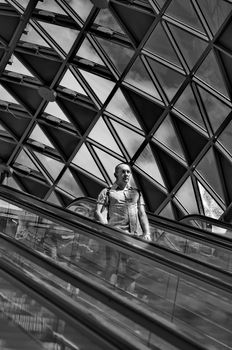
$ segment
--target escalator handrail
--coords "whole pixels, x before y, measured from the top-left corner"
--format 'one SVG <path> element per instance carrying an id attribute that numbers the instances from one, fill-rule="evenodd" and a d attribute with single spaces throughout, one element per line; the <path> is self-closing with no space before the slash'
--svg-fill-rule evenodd
<path id="1" fill-rule="evenodd" d="M 103 340 L 111 343 L 112 348 L 116 347 L 116 349 L 125 350 L 141 350 L 139 349 L 148 350 L 150 349 L 122 332 L 111 324 L 110 326 L 100 318 L 95 316 L 88 310 L 86 311 L 82 306 L 72 302 L 64 295 L 54 290 L 54 288 L 50 288 L 43 283 L 22 272 L 22 269 L 16 267 L 8 261 L 1 259 L 1 265 L 0 270 L 13 277 L 16 281 L 15 283 L 19 282 L 26 286 L 30 289 L 30 295 L 39 301 L 44 303 L 48 308 L 52 308 L 54 312 L 71 324 L 74 329 L 78 329 L 77 321 L 88 328 L 99 337 L 103 338 Z M 49 272 L 54 271 L 44 260 L 41 256 L 39 262 L 39 267 L 47 267 Z M 56 276 L 60 277 L 61 270 L 58 266 Z M 33 256 L 33 261 L 39 260 Z M 19 252 L 19 247 L 17 247 L 17 251 Z"/>
<path id="2" fill-rule="evenodd" d="M 52 220 L 74 231 L 80 229 L 98 239 L 106 241 L 108 245 L 115 247 L 125 251 L 131 255 L 139 255 L 156 262 L 164 267 L 171 272 L 176 271 L 190 281 L 194 282 L 198 279 L 198 283 L 203 285 L 206 283 L 210 284 L 212 288 L 218 288 L 230 293 L 232 288 L 232 274 L 217 267 L 196 260 L 190 257 L 157 245 L 148 243 L 107 226 L 84 217 L 81 215 L 75 214 L 70 211 L 43 201 L 33 196 L 14 190 L 9 187 L 0 185 L 0 197 L 10 202 L 34 213 L 37 215 L 41 215 L 49 220 Z"/>
<path id="3" fill-rule="evenodd" d="M 204 244 L 204 243 L 218 246 L 220 248 L 228 249 L 232 249 L 232 239 L 224 236 L 200 229 L 201 228 L 192 227 L 189 225 L 156 215 L 149 212 L 146 212 L 150 223 L 159 226 L 159 228 L 170 230 L 171 233 L 176 234 L 185 238 L 196 241 L 196 242 Z M 84 200 L 88 201 L 93 204 L 96 204 L 96 200 L 90 197 L 79 197 L 70 203 L 66 208 L 69 209 L 71 206 L 82 202 L 80 201 Z"/>
<path id="4" fill-rule="evenodd" d="M 180 327 L 155 314 L 154 311 L 148 311 L 136 303 L 121 296 L 113 290 L 111 290 L 95 280 L 95 281 L 83 274 L 75 272 L 60 265 L 50 258 L 45 256 L 41 253 L 30 249 L 26 246 L 10 237 L 4 234 L 0 233 L 0 238 L 6 241 L 11 247 L 10 251 L 19 254 L 50 273 L 78 288 L 113 309 L 134 321 L 166 341 L 176 345 L 178 349 L 206 350 L 197 343 L 182 332 Z M 12 275 L 17 279 L 24 283 L 49 300 L 56 303 L 57 306 L 61 307 L 75 318 L 80 317 L 79 320 L 84 320 L 86 315 L 80 310 L 78 312 L 78 307 L 64 298 L 54 297 L 53 292 L 44 288 L 35 280 L 31 280 L 21 271 L 5 260 L 1 259 L 1 268 Z M 129 349 L 128 346 L 121 349 Z"/>
<path id="5" fill-rule="evenodd" d="M 205 223 L 209 223 L 218 227 L 227 229 L 228 230 L 232 231 L 232 225 L 219 220 L 217 220 L 213 218 L 204 216 L 205 215 L 195 214 L 189 214 L 180 219 L 179 222 L 184 223 L 189 220 L 198 220 Z"/>

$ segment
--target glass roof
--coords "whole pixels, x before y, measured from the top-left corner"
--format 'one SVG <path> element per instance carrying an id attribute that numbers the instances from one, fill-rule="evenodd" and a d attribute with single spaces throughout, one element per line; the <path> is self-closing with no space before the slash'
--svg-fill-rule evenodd
<path id="1" fill-rule="evenodd" d="M 66 206 L 76 197 L 85 196 L 96 197 L 101 189 L 114 181 L 114 166 L 120 162 L 128 162 L 132 165 L 134 183 L 142 190 L 148 209 L 156 214 L 178 220 L 186 214 L 202 214 L 232 222 L 232 184 L 230 180 L 232 171 L 232 48 L 231 41 L 232 19 L 232 2 L 228 0 L 139 0 L 135 1 L 127 0 L 94 1 L 86 0 L 0 0 L 0 160 L 10 167 L 12 175 L 2 183 L 61 206 Z"/>

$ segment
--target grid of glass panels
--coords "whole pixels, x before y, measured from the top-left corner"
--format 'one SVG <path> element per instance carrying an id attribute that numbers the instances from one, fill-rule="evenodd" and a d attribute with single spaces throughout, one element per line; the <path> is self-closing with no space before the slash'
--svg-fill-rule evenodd
<path id="1" fill-rule="evenodd" d="M 148 209 L 158 215 L 178 219 L 188 214 L 200 214 L 232 221 L 232 187 L 230 179 L 232 168 L 232 112 L 232 48 L 230 36 L 232 28 L 232 3 L 228 0 L 109 0 L 46 0 L 42 1 L 22 0 L 0 0 L 0 160 L 10 168 L 11 176 L 3 180 L 3 184 L 19 189 L 61 206 L 67 206 L 74 198 L 85 196 L 96 197 L 100 190 L 114 182 L 114 166 L 123 161 L 130 163 L 133 169 L 134 183 L 142 189 Z"/>

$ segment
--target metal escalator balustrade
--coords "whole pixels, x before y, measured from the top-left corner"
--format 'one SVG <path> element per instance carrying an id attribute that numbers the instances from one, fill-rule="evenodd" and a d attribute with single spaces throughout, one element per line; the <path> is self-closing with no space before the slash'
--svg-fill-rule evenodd
<path id="1" fill-rule="evenodd" d="M 213 269 L 207 268 L 171 252 L 165 258 L 161 256 L 167 254 L 164 249 L 159 248 L 159 254 L 149 255 L 154 247 L 122 234 L 106 227 L 97 235 L 96 228 L 104 227 L 78 216 L 77 234 L 73 230 L 73 237 L 78 238 L 78 244 L 72 240 L 72 244 L 67 243 L 66 252 L 55 257 L 58 262 L 62 260 L 73 269 L 74 274 L 80 271 L 90 274 L 91 278 L 95 277 L 95 282 L 100 279 L 102 284 L 104 280 L 103 274 L 106 262 L 104 258 L 105 246 L 111 244 L 120 254 L 125 252 L 133 259 L 139 261 L 140 268 L 136 282 L 136 293 L 133 297 L 136 303 L 140 302 L 146 308 L 159 314 L 178 325 L 186 332 L 190 330 L 193 337 L 203 337 L 204 342 L 201 338 L 201 343 L 206 345 L 211 342 L 230 344 L 230 331 L 227 326 L 227 322 L 220 324 L 218 317 L 219 310 L 228 322 L 231 317 L 231 309 L 226 306 L 231 304 L 231 276 L 226 274 L 215 271 L 215 279 L 210 274 L 214 273 Z M 54 230 L 54 225 L 34 216 L 34 222 L 42 224 L 41 228 L 37 223 L 36 230 L 33 235 L 38 238 L 39 234 L 44 235 L 46 225 Z M 62 212 L 64 217 L 70 217 L 68 227 L 72 226 L 77 219 L 65 211 L 56 210 L 56 214 Z M 44 208 L 39 210 L 39 200 L 23 206 L 33 208 L 43 212 Z M 128 267 L 127 275 L 123 275 L 124 279 L 134 273 L 133 264 Z M 45 204 L 47 210 L 51 216 L 55 218 L 52 206 Z M 42 245 L 36 241 L 29 241 L 30 246 Z M 84 230 L 80 222 L 93 231 Z M 56 217 L 57 222 L 66 220 Z M 70 230 L 66 231 L 67 236 L 71 236 Z M 21 194 L 21 199 L 29 198 Z M 20 198 L 16 196 L 16 202 L 20 202 Z M 63 227 L 59 227 L 59 231 L 65 231 Z M 174 264 L 174 256 L 179 262 Z M 168 261 L 167 257 L 172 257 L 172 261 Z M 73 242 L 77 250 L 73 250 Z M 209 313 L 206 320 L 205 312 Z M 115 289 L 118 293 L 118 288 L 116 284 Z M 198 269 L 206 272 L 194 271 Z M 31 215 L 27 211 L 27 216 Z M 67 257 L 72 258 L 67 261 Z M 215 304 L 217 310 L 215 314 Z M 70 223 L 72 217 L 72 225 Z M 12 193 L 11 202 L 13 197 Z"/>
<path id="2" fill-rule="evenodd" d="M 149 213 L 147 213 L 150 225 L 150 230 L 152 234 L 152 243 L 180 253 L 202 262 L 215 266 L 223 270 L 232 272 L 232 259 L 231 255 L 232 243 L 231 235 L 222 235 L 216 230 L 212 234 L 212 231 L 203 231 L 199 225 L 197 226 L 191 227 L 187 225 Z M 95 200 L 91 198 L 78 198 L 68 206 L 68 209 L 74 212 L 89 218 L 94 219 Z"/>

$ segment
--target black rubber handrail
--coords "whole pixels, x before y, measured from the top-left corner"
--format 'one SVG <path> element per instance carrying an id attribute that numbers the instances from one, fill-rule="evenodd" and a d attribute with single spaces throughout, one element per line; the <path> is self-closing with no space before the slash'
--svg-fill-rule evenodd
<path id="1" fill-rule="evenodd" d="M 60 293 L 40 282 L 39 280 L 33 279 L 29 276 L 23 273 L 22 269 L 13 265 L 13 264 L 8 261 L 1 259 L 1 265 L 0 269 L 15 279 L 14 284 L 18 282 L 20 288 L 20 283 L 29 288 L 30 290 L 30 295 L 42 303 L 48 308 L 53 310 L 53 312 L 68 322 L 72 326 L 74 330 L 83 325 L 85 328 L 89 329 L 90 335 L 92 333 L 99 338 L 100 337 L 106 343 L 104 349 L 106 349 L 114 350 L 118 349 L 123 350 L 149 350 L 149 348 L 141 343 L 132 338 L 112 325 L 108 326 L 101 318 L 97 317 L 84 307 L 68 300 L 67 296 Z"/>
<path id="2" fill-rule="evenodd" d="M 146 310 L 144 304 L 139 304 L 127 299 L 116 292 L 84 275 L 61 266 L 51 259 L 38 252 L 32 250 L 21 243 L 6 235 L 0 233 L 0 240 L 2 240 L 2 248 L 4 245 L 3 240 L 6 244 L 7 250 L 18 254 L 52 274 L 78 288 L 106 305 L 139 324 L 170 344 L 175 344 L 178 349 L 201 350 L 206 349 L 197 343 L 182 332 L 180 327 L 167 321 L 150 310 Z M 8 261 L 1 259 L 1 269 L 2 269 L 41 295 L 67 313 L 73 318 L 82 322 L 101 335 L 103 331 L 104 336 L 108 342 L 111 338 L 119 349 L 138 350 L 147 349 L 142 344 L 135 341 L 131 341 L 131 337 L 125 338 L 125 335 L 120 333 L 115 334 L 114 329 L 105 327 L 105 323 L 101 324 L 97 319 L 97 326 L 95 319 L 89 316 L 89 310 L 85 311 L 77 305 L 69 302 L 65 296 L 63 298 L 58 292 L 57 294 L 40 283 L 35 279 L 31 279 L 18 268 L 14 266 Z"/>
<path id="3" fill-rule="evenodd" d="M 221 235 L 202 230 L 201 228 L 192 227 L 192 226 L 182 223 L 147 212 L 148 219 L 151 224 L 156 225 L 161 229 L 166 229 L 170 231 L 170 233 L 177 234 L 177 235 L 194 241 L 203 244 L 207 244 L 214 245 L 219 248 L 232 249 L 232 239 Z M 84 200 L 86 200 L 95 205 L 96 200 L 90 197 L 81 197 L 76 199 L 67 206 L 67 210 L 73 205 L 80 203 Z"/>
<path id="4" fill-rule="evenodd" d="M 207 223 L 222 228 L 224 228 L 231 231 L 232 233 L 232 225 L 219 220 L 217 220 L 213 218 L 204 216 L 205 215 L 195 214 L 189 214 L 180 219 L 178 222 L 185 223 L 189 221 L 190 220 L 198 220 L 207 224 Z M 205 229 L 203 228 L 202 228 L 203 230 Z"/>
<path id="5" fill-rule="evenodd" d="M 204 285 L 205 283 L 210 284 L 211 288 L 220 289 L 230 293 L 232 289 L 232 274 L 222 270 L 216 266 L 212 266 L 204 262 L 200 262 L 190 257 L 157 245 L 147 243 L 102 224 L 67 210 L 43 201 L 33 196 L 14 190 L 9 187 L 0 185 L 0 197 L 10 202 L 36 214 L 44 217 L 70 229 L 75 231 L 81 229 L 83 233 L 88 234 L 100 240 L 104 240 L 107 244 L 136 257 L 139 255 L 156 262 L 164 267 L 170 272 L 176 271 L 179 275 L 192 282 Z"/>

